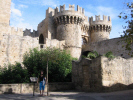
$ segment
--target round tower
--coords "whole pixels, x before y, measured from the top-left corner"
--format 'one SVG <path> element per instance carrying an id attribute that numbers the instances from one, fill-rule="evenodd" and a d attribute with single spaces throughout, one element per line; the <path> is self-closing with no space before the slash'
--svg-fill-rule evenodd
<path id="1" fill-rule="evenodd" d="M 89 27 L 90 34 L 91 42 L 98 42 L 104 40 L 109 39 L 109 35 L 111 30 L 112 25 L 110 16 L 108 17 L 103 15 L 103 20 L 100 19 L 100 14 L 99 16 L 95 16 L 95 21 L 93 21 L 93 17 L 89 18 L 90 28 Z"/>
<path id="2" fill-rule="evenodd" d="M 69 10 L 65 10 L 65 5 L 61 6 L 60 7 L 60 12 L 57 7 L 55 10 L 55 14 L 54 18 L 56 25 L 56 38 L 59 40 L 65 40 L 65 49 L 71 52 L 69 53 L 74 57 L 79 58 L 81 54 L 81 50 L 82 42 L 81 43 L 82 37 L 82 32 L 81 28 L 84 21 L 85 20 L 84 9 L 80 8 L 82 7 L 77 6 L 77 11 L 74 10 L 74 5 L 69 5 Z"/>

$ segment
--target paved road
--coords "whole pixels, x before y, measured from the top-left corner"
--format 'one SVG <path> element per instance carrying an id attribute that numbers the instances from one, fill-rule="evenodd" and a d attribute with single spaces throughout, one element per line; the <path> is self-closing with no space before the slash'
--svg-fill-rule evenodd
<path id="1" fill-rule="evenodd" d="M 50 92 L 50 96 L 48 96 L 40 97 L 38 93 L 35 93 L 35 96 L 32 96 L 32 92 L 31 94 L 0 94 L 0 100 L 133 100 L 133 90 L 127 90 L 125 91 L 120 91 L 108 93 L 92 93 L 76 92 Z"/>

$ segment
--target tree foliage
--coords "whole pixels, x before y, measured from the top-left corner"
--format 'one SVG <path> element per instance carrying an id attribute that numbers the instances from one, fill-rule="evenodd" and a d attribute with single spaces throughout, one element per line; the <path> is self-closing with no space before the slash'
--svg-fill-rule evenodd
<path id="1" fill-rule="evenodd" d="M 28 83 L 29 81 L 29 76 L 27 70 L 23 68 L 22 67 L 20 63 L 16 62 L 17 63 L 13 65 L 9 64 L 10 65 L 3 67 L 5 68 L 0 68 L 0 84 L 16 83 Z"/>
<path id="2" fill-rule="evenodd" d="M 125 34 L 121 35 L 122 38 L 124 38 L 124 40 L 126 43 L 125 48 L 126 46 L 126 50 L 129 50 L 129 54 L 132 56 L 133 56 L 133 52 L 132 51 L 131 46 L 133 46 L 133 2 L 128 2 L 126 5 L 126 7 L 125 11 L 121 12 L 118 17 L 122 19 L 124 19 L 127 24 L 128 25 L 123 27 L 124 29 L 123 33 Z"/>
<path id="3" fill-rule="evenodd" d="M 46 74 L 47 60 L 48 62 L 48 68 L 49 66 L 48 72 L 49 82 L 60 82 L 71 81 L 71 77 L 72 63 L 73 57 L 72 59 L 71 55 L 64 50 L 62 50 L 54 48 L 49 48 L 43 49 L 39 51 L 39 50 L 35 48 L 29 51 L 30 52 L 25 53 L 23 63 L 26 68 L 27 68 L 29 75 L 30 76 L 37 76 L 35 77 L 39 76 L 40 72 L 40 70 L 44 70 L 44 74 L 46 75 Z"/>

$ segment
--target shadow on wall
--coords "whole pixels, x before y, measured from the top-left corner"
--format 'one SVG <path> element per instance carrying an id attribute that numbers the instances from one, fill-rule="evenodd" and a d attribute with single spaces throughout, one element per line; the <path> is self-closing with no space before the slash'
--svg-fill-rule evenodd
<path id="1" fill-rule="evenodd" d="M 7 91 L 2 94 L 14 94 L 13 90 L 11 89 L 13 88 L 6 88 Z"/>
<path id="2" fill-rule="evenodd" d="M 86 58 L 82 58 L 80 61 L 73 61 L 72 64 L 72 82 L 74 83 L 75 87 L 76 90 L 90 92 L 106 92 L 122 90 L 129 89 L 133 89 L 132 75 L 133 67 L 132 69 L 130 61 L 127 60 L 120 57 L 113 60 L 108 60 L 108 58 L 101 56 L 92 60 Z"/>
<path id="3" fill-rule="evenodd" d="M 107 87 L 103 86 L 102 91 L 106 92 L 115 91 L 125 90 L 129 89 L 133 89 L 133 84 L 128 85 L 120 84 L 122 83 L 118 83 L 113 85 L 109 87 Z"/>

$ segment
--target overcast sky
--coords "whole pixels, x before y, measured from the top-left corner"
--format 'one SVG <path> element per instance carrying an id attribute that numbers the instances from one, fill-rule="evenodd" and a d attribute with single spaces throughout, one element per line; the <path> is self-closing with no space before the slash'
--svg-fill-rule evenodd
<path id="1" fill-rule="evenodd" d="M 11 14 L 10 25 L 14 27 L 19 27 L 25 29 L 25 28 L 37 30 L 37 27 L 40 22 L 44 19 L 45 19 L 45 14 L 48 7 L 50 7 L 54 9 L 59 6 L 62 5 L 66 4 L 66 9 L 68 9 L 70 3 L 72 6 L 74 3 L 75 7 L 75 11 L 78 5 L 83 8 L 85 9 L 85 15 L 89 17 L 88 18 L 92 16 L 95 17 L 95 15 L 100 15 L 102 19 L 102 17 L 103 15 L 110 16 L 112 21 L 112 29 L 110 34 L 110 38 L 114 38 L 118 37 L 123 33 L 121 33 L 123 30 L 122 25 L 124 25 L 125 21 L 121 19 L 118 18 L 119 13 L 125 10 L 126 8 L 125 4 L 123 3 L 130 2 L 133 0 L 12 0 L 11 9 Z"/>

